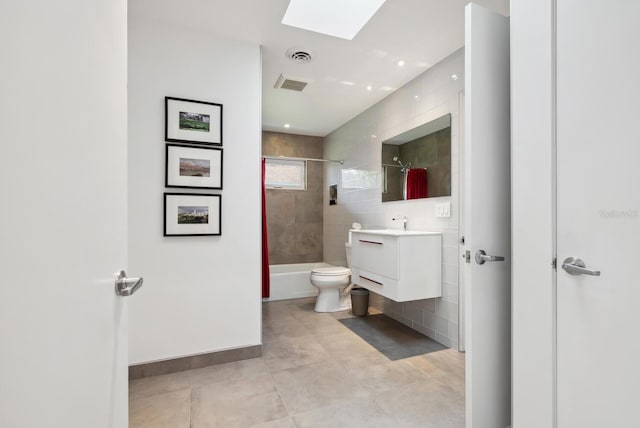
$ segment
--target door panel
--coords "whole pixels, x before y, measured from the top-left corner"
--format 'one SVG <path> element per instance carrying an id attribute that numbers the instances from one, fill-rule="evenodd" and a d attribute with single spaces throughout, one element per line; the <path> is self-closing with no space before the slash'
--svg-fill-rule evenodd
<path id="1" fill-rule="evenodd" d="M 637 363 L 640 345 L 636 339 L 640 318 L 636 307 L 640 297 L 638 277 L 633 271 L 638 263 L 637 241 L 640 236 L 640 177 L 637 123 L 640 116 L 639 97 L 640 56 L 638 52 L 640 3 L 633 1 L 599 1 L 557 0 L 557 252 L 558 256 L 557 289 L 557 357 L 558 427 L 629 426 L 637 421 L 637 386 L 640 382 L 640 370 Z M 590 269 L 601 270 L 601 276 L 570 275 L 560 266 L 566 257 L 580 257 Z"/>
<path id="2" fill-rule="evenodd" d="M 114 272 L 126 266 L 126 0 L 62 0 L 58 2 L 39 0 L 27 2 L 3 2 L 0 14 L 0 33 L 3 68 L 0 83 L 0 139 L 2 146 L 0 232 L 0 348 L 0 427 L 127 427 L 127 327 L 126 300 L 114 294 Z"/>
<path id="3" fill-rule="evenodd" d="M 509 22 L 507 18 L 471 3 L 466 9 L 465 50 L 465 112 L 466 116 L 464 153 L 465 165 L 465 193 L 464 212 L 465 249 L 471 251 L 471 263 L 465 264 L 466 352 L 466 423 L 469 428 L 504 428 L 510 424 L 511 293 L 510 270 L 510 151 L 509 70 Z M 491 255 L 504 256 L 506 261 L 479 263 L 474 262 L 474 253 L 482 249 Z"/>

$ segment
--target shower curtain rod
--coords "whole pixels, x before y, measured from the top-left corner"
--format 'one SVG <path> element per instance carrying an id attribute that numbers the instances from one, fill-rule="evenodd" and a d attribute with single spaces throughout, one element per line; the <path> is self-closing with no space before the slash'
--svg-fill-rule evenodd
<path id="1" fill-rule="evenodd" d="M 322 162 L 336 162 L 344 165 L 344 161 L 342 160 L 321 159 L 311 158 L 290 157 L 284 156 L 271 156 L 263 155 L 262 158 L 267 159 L 293 160 L 315 161 Z"/>

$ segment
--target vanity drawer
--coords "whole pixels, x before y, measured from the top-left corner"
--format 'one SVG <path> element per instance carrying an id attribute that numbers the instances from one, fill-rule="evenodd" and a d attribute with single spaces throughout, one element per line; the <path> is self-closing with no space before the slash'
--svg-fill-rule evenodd
<path id="1" fill-rule="evenodd" d="M 352 242 L 352 265 L 366 271 L 373 272 L 386 277 L 398 279 L 398 247 L 397 238 L 388 236 L 382 236 L 360 233 L 353 233 Z"/>
<path id="2" fill-rule="evenodd" d="M 396 280 L 382 276 L 366 270 L 356 268 L 352 270 L 352 282 L 360 286 L 390 299 L 395 300 L 398 298 L 398 285 Z"/>

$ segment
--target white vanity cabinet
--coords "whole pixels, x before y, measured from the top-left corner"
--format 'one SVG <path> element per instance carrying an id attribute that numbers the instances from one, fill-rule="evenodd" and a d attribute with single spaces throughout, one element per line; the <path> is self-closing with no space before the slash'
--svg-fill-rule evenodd
<path id="1" fill-rule="evenodd" d="M 352 239 L 351 260 L 352 282 L 397 302 L 401 302 L 439 297 L 442 295 L 442 234 L 437 232 L 419 232 L 396 230 L 351 230 Z"/>

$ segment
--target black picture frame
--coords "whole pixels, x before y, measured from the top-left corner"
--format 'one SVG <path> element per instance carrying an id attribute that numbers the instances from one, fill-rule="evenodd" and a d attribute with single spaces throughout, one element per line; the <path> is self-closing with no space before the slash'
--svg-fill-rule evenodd
<path id="1" fill-rule="evenodd" d="M 217 194 L 213 195 L 209 194 L 179 193 L 164 193 L 164 210 L 163 233 L 163 237 L 186 236 L 220 236 L 222 231 L 222 195 Z M 199 218 L 206 216 L 206 222 Z"/>
<path id="2" fill-rule="evenodd" d="M 165 157 L 165 187 L 172 188 L 210 189 L 219 190 L 223 189 L 223 148 L 204 146 L 197 146 L 174 144 L 166 144 Z"/>
<path id="3" fill-rule="evenodd" d="M 171 142 L 204 145 L 223 146 L 223 105 L 216 103 L 204 101 L 172 97 L 165 97 L 165 142 Z"/>

